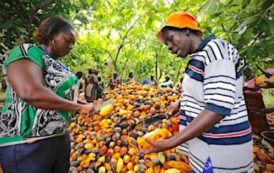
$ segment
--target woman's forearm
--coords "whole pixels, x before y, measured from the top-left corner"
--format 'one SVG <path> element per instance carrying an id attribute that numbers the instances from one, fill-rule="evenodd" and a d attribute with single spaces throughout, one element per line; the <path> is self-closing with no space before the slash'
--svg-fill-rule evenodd
<path id="1" fill-rule="evenodd" d="M 10 84 L 11 88 L 15 91 L 16 95 L 28 103 L 32 105 L 37 108 L 53 110 L 74 111 L 78 111 L 82 107 L 81 105 L 68 100 L 62 98 L 57 95 L 51 90 L 43 85 L 44 79 L 43 72 L 41 68 L 31 61 L 25 58 L 21 60 L 13 62 L 7 68 L 7 79 Z"/>
<path id="2" fill-rule="evenodd" d="M 176 135 L 166 140 L 166 143 L 169 144 L 169 149 L 173 148 L 185 142 L 201 135 L 205 132 L 211 128 L 218 122 L 224 117 L 214 112 L 207 110 L 203 110 L 198 116 L 198 117 L 193 120 L 190 124 Z"/>
<path id="3" fill-rule="evenodd" d="M 25 95 L 22 96 L 22 99 L 26 101 L 27 103 L 32 105 L 37 108 L 53 110 L 73 111 L 77 111 L 80 110 L 81 105 L 68 100 L 62 98 L 57 95 L 52 91 L 45 87 L 41 87 L 34 89 L 31 91 L 30 92 L 26 91 Z"/>

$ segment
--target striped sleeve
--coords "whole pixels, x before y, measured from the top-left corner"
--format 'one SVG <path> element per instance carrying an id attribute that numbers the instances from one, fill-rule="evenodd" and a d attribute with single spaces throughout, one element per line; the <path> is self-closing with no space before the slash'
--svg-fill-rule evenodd
<path id="1" fill-rule="evenodd" d="M 224 59 L 228 59 L 229 57 L 226 50 L 225 45 L 225 43 L 223 41 L 216 39 L 209 41 L 206 47 L 204 48 L 203 53 L 205 57 L 205 65 L 207 65 L 214 61 Z"/>
<path id="2" fill-rule="evenodd" d="M 213 42 L 209 43 L 208 51 L 209 57 L 208 55 L 209 63 L 205 66 L 204 89 L 204 100 L 206 105 L 206 109 L 210 110 L 219 114 L 226 116 L 230 115 L 235 101 L 236 89 L 236 79 L 235 64 L 228 58 L 227 54 L 223 53 L 224 51 L 222 46 Z"/>

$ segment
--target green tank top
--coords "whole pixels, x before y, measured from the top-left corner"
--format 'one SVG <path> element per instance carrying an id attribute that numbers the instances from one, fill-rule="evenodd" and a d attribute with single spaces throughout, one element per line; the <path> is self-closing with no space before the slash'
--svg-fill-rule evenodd
<path id="1" fill-rule="evenodd" d="M 27 103 L 17 96 L 15 92 L 6 80 L 7 87 L 4 106 L 1 111 L 0 120 L 0 146 L 13 145 L 11 144 L 23 143 L 29 139 L 48 137 L 50 137 L 64 134 L 70 121 L 70 112 L 66 111 L 55 111 L 35 108 L 35 107 Z M 75 92 L 79 86 L 78 85 L 77 77 L 64 65 L 60 62 L 54 59 L 44 50 L 38 46 L 31 44 L 24 44 L 24 45 L 16 47 L 2 57 L 2 66 L 4 77 L 6 74 L 6 67 L 13 62 L 26 58 L 32 61 L 42 69 L 44 74 L 44 85 L 61 97 L 68 100 L 75 101 L 77 95 Z"/>

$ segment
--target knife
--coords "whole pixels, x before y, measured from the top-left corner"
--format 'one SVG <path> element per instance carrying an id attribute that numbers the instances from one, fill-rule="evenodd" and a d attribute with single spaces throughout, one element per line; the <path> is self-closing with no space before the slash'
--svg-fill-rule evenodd
<path id="1" fill-rule="evenodd" d="M 98 101 L 95 105 L 95 112 L 98 112 L 99 111 L 104 107 L 110 104 L 114 103 L 114 99 L 111 98 L 105 101 L 99 102 Z"/>
<path id="2" fill-rule="evenodd" d="M 257 64 L 255 64 L 258 69 L 268 78 L 269 78 L 273 75 L 265 71 Z"/>
<path id="3" fill-rule="evenodd" d="M 143 127 L 147 127 L 152 124 L 160 121 L 164 119 L 169 119 L 171 117 L 177 116 L 179 115 L 179 111 L 177 112 L 172 114 L 169 112 L 170 113 L 159 114 L 152 117 L 148 118 L 144 120 L 143 121 Z"/>
<path id="4" fill-rule="evenodd" d="M 168 115 L 166 114 L 158 114 L 160 115 L 156 115 L 152 117 L 145 119 L 144 118 L 143 125 L 144 127 L 148 127 L 150 125 L 156 123 L 154 122 L 158 122 L 164 119 L 168 119 Z"/>

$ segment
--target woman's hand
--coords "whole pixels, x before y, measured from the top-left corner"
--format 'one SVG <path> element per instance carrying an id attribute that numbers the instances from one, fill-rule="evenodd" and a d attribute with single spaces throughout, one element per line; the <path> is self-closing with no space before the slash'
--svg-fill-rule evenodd
<path id="1" fill-rule="evenodd" d="M 152 145 L 153 146 L 149 149 L 145 150 L 141 150 L 141 153 L 144 154 L 155 153 L 159 152 L 164 151 L 170 148 L 170 146 L 168 140 L 162 140 L 154 141 L 148 138 L 145 138 L 145 139 L 148 143 Z"/>
<path id="2" fill-rule="evenodd" d="M 152 146 L 153 147 L 147 150 L 141 152 L 145 154 L 149 153 L 162 151 L 176 147 L 192 139 L 201 135 L 205 132 L 210 129 L 218 122 L 224 118 L 224 116 L 206 109 L 205 109 L 186 127 L 178 133 L 170 138 L 163 140 L 155 141 L 149 140 L 151 139 L 146 139 Z"/>
<path id="3" fill-rule="evenodd" d="M 267 84 L 268 88 L 274 88 L 274 82 L 273 82 L 268 79 L 264 82 Z"/>
<path id="4" fill-rule="evenodd" d="M 79 112 L 82 114 L 89 114 L 93 113 L 95 109 L 93 104 L 83 104 L 85 105 L 81 105 L 80 108 Z"/>
<path id="5" fill-rule="evenodd" d="M 178 100 L 172 103 L 171 104 L 167 109 L 168 110 L 168 114 L 169 116 L 174 114 L 179 111 L 180 104 L 180 100 L 178 98 Z"/>

